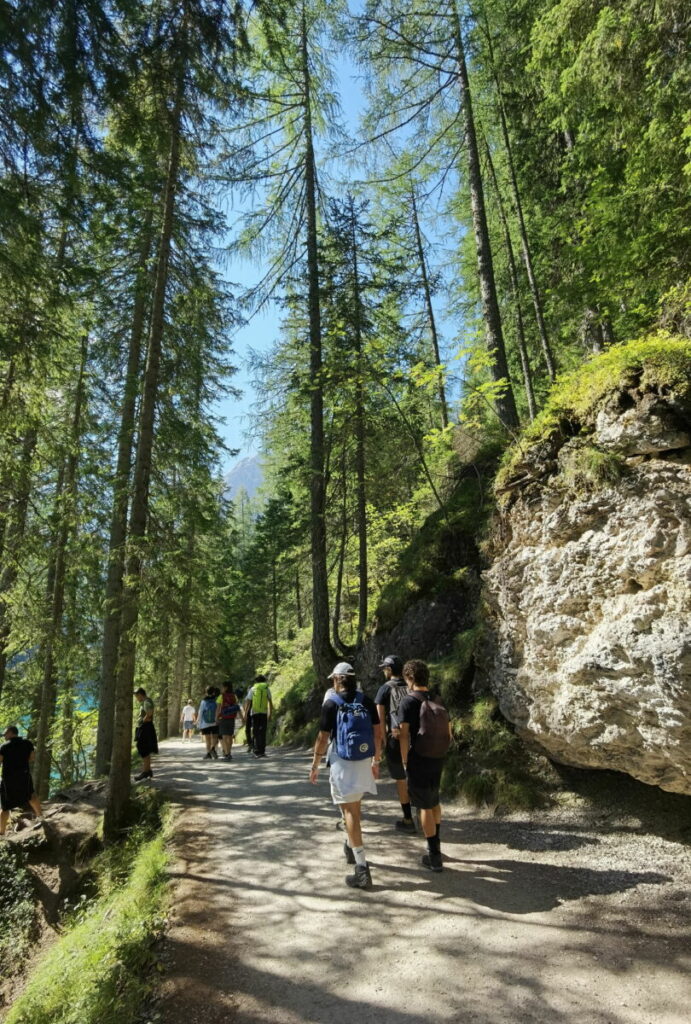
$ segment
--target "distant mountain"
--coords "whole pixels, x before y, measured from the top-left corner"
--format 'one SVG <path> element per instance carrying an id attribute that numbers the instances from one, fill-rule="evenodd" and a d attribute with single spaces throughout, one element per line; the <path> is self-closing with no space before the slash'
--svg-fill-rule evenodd
<path id="1" fill-rule="evenodd" d="M 263 481 L 263 473 L 259 456 L 242 458 L 225 476 L 225 496 L 230 499 L 234 499 L 240 490 L 244 490 L 250 498 L 253 498 Z"/>

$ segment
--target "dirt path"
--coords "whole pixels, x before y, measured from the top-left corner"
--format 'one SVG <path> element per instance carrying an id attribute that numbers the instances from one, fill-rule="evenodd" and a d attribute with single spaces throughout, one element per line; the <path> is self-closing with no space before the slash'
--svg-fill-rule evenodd
<path id="1" fill-rule="evenodd" d="M 168 741 L 158 761 L 157 780 L 181 806 L 174 905 L 165 956 L 168 965 L 157 1019 L 165 1024 L 431 1024 L 442 1021 L 472 1024 L 687 1024 L 691 1018 L 691 950 L 689 941 L 691 860 L 688 846 L 635 832 L 635 822 L 613 829 L 607 822 L 585 828 L 534 816 L 498 820 L 454 807 L 443 825 L 444 874 L 434 876 L 418 866 L 423 842 L 391 831 L 397 810 L 392 782 L 380 784 L 380 797 L 365 806 L 365 841 L 375 886 L 371 892 L 350 891 L 344 884 L 343 840 L 325 778 L 316 788 L 308 784 L 309 753 L 269 750 L 269 758 L 258 762 L 241 747 L 232 763 L 203 761 L 200 745 Z"/>

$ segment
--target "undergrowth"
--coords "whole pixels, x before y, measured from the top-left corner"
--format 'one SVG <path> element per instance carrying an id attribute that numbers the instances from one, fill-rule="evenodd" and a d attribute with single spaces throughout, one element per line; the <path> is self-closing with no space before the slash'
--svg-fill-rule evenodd
<path id="1" fill-rule="evenodd" d="M 138 820 L 129 828 L 126 840 L 121 845 L 109 848 L 95 859 L 90 874 L 90 885 L 79 900 L 67 909 L 64 933 L 39 962 L 29 979 L 25 989 L 6 1017 L 5 1024 L 134 1024 L 139 1020 L 142 1003 L 150 993 L 155 962 L 153 947 L 163 928 L 167 904 L 167 863 L 166 842 L 169 830 L 168 817 L 155 794 L 137 794 Z"/>
<path id="2" fill-rule="evenodd" d="M 22 963 L 30 948 L 37 926 L 36 906 L 30 877 L 24 866 L 24 852 L 14 844 L 4 843 L 0 845 L 0 919 L 2 923 L 0 930 L 0 977 L 7 977 L 13 975 Z"/>
<path id="3" fill-rule="evenodd" d="M 454 721 L 454 744 L 446 759 L 442 779 L 442 791 L 446 796 L 461 795 L 476 807 L 487 806 L 503 811 L 534 808 L 545 805 L 549 798 L 552 772 L 546 759 L 529 751 L 499 712 L 495 699 L 484 695 Z"/>

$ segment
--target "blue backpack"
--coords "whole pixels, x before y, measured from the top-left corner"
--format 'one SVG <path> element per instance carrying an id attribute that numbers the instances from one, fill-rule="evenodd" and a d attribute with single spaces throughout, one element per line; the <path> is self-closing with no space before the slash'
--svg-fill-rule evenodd
<path id="1" fill-rule="evenodd" d="M 331 699 L 338 704 L 335 734 L 336 751 L 339 757 L 351 761 L 363 760 L 374 755 L 374 738 L 373 727 L 370 713 L 364 705 L 364 695 L 358 690 L 352 703 L 346 702 L 340 695 L 336 694 Z"/>

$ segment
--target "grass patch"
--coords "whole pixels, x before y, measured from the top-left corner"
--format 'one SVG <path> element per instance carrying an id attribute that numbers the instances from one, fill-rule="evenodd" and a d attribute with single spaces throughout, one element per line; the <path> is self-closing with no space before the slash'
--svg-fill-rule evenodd
<path id="1" fill-rule="evenodd" d="M 91 899 L 85 894 L 68 912 L 66 932 L 50 949 L 33 972 L 23 993 L 13 1006 L 5 1020 L 5 1024 L 135 1024 L 140 1018 L 142 1004 L 151 991 L 155 966 L 153 944 L 161 933 L 167 907 L 167 820 L 163 814 L 163 828 L 155 829 L 154 821 L 162 822 L 160 806 L 154 798 L 142 795 L 143 818 L 129 830 L 128 838 L 121 846 L 108 849 L 94 861 Z"/>
<path id="2" fill-rule="evenodd" d="M 37 912 L 31 879 L 24 866 L 24 852 L 14 844 L 2 843 L 0 847 L 0 918 L 2 925 L 0 932 L 0 976 L 9 977 L 20 968 L 25 956 L 29 952 L 37 927 Z"/>
<path id="3" fill-rule="evenodd" d="M 447 757 L 442 777 L 442 792 L 448 796 L 461 795 L 476 807 L 487 806 L 503 811 L 534 808 L 545 805 L 549 797 L 552 771 L 546 759 L 529 751 L 499 712 L 496 699 L 485 695 L 475 702 L 468 712 L 454 722 L 455 744 Z"/>
<path id="4" fill-rule="evenodd" d="M 544 407 L 534 421 L 524 430 L 519 443 L 507 450 L 496 480 L 496 488 L 501 489 L 511 480 L 525 456 L 526 450 L 542 442 L 561 439 L 592 431 L 596 411 L 607 396 L 636 387 L 640 392 L 677 393 L 686 394 L 689 390 L 689 366 L 691 362 L 691 341 L 661 332 L 614 346 L 591 359 L 577 370 L 561 377 L 551 391 Z"/>

